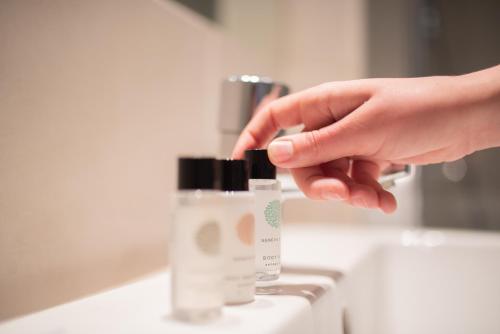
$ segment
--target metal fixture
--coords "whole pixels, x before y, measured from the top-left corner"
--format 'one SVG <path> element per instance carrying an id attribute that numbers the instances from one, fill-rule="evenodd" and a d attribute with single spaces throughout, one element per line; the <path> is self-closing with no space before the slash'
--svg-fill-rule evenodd
<path id="1" fill-rule="evenodd" d="M 270 78 L 253 75 L 242 75 L 240 76 L 231 76 L 223 82 L 220 112 L 219 119 L 219 130 L 221 135 L 220 148 L 220 152 L 221 156 L 226 157 L 230 155 L 238 137 L 241 132 L 257 110 L 260 104 L 280 97 L 289 94 L 289 87 L 281 83 L 273 82 Z"/>

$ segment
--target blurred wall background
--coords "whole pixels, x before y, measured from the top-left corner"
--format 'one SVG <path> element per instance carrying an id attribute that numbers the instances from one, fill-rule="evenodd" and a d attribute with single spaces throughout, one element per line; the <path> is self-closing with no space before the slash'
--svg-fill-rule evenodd
<path id="1" fill-rule="evenodd" d="M 289 83 L 294 91 L 327 81 L 354 79 L 370 76 L 400 76 L 467 71 L 489 65 L 481 56 L 475 65 L 446 67 L 442 64 L 459 64 L 457 56 L 475 59 L 475 54 L 461 45 L 458 34 L 448 54 L 438 51 L 440 40 L 449 41 L 448 32 L 459 31 L 461 36 L 473 32 L 469 41 L 484 35 L 484 43 L 493 44 L 497 35 L 466 28 L 479 25 L 483 14 L 490 18 L 489 29 L 495 29 L 494 1 L 485 1 L 490 5 L 452 5 L 456 1 L 386 0 L 256 0 L 252 1 L 92 0 L 87 1 L 33 0 L 21 1 L 3 0 L 0 6 L 0 320 L 65 302 L 136 278 L 162 268 L 167 264 L 169 194 L 175 187 L 175 160 L 178 154 L 216 154 L 218 137 L 216 129 L 220 82 L 227 75 L 237 73 L 263 74 Z M 438 204 L 434 208 L 424 199 L 442 196 L 453 209 L 470 198 L 475 204 L 462 205 L 482 212 L 478 221 L 497 203 L 498 188 L 490 185 L 498 164 L 498 154 L 491 153 L 491 163 L 477 162 L 477 166 L 489 166 L 488 175 L 483 169 L 473 174 L 469 165 L 465 178 L 453 183 L 443 177 L 441 165 L 423 169 L 424 212 L 420 208 L 420 179 L 397 188 L 401 209 L 391 217 L 338 205 L 310 202 L 307 210 L 293 211 L 293 204 L 287 210 L 287 220 L 365 220 L 412 225 L 423 223 L 450 221 Z M 456 10 L 442 30 L 437 29 L 433 9 L 435 4 L 444 4 L 442 13 Z M 473 11 L 470 6 L 490 12 L 481 14 L 462 27 L 456 27 Z M 479 197 L 473 197 L 472 187 L 491 187 Z M 437 190 L 444 188 L 436 180 L 451 188 L 446 198 Z M 494 52 L 483 45 L 478 45 L 480 54 Z"/>
<path id="2" fill-rule="evenodd" d="M 216 117 L 220 81 L 227 73 L 253 71 L 264 66 L 260 60 L 226 37 L 216 25 L 184 7 L 170 1 L 102 0 L 78 1 L 6 1 L 0 1 L 0 320 L 67 301 L 149 273 L 167 265 L 167 231 L 170 193 L 175 187 L 176 156 L 180 154 L 212 154 L 217 146 Z"/>
<path id="3" fill-rule="evenodd" d="M 418 14 L 416 44 L 420 49 L 419 58 L 414 61 L 414 75 L 453 75 L 475 71 L 500 64 L 500 2 L 495 0 L 473 1 L 429 0 L 419 2 L 417 8 Z M 422 175 L 423 207 L 423 225 L 438 227 L 452 227 L 488 230 L 500 230 L 500 162 L 500 149 L 496 148 L 475 153 L 455 162 L 424 167 Z"/>
<path id="4" fill-rule="evenodd" d="M 368 34 L 368 77 L 424 76 L 435 75 L 456 75 L 475 71 L 500 64 L 500 2 L 495 0 L 474 1 L 466 0 L 380 0 L 367 2 Z M 500 230 L 500 177 L 497 172 L 500 168 L 500 149 L 491 149 L 470 155 L 459 161 L 422 167 L 418 179 L 421 189 L 422 210 L 421 221 L 423 225 L 434 227 L 466 228 L 488 230 Z"/>

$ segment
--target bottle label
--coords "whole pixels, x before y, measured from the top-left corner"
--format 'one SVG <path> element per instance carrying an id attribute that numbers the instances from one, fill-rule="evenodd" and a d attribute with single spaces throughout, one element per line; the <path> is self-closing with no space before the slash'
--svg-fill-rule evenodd
<path id="1" fill-rule="evenodd" d="M 229 304 L 249 302 L 253 300 L 255 288 L 255 231 L 255 221 L 253 211 L 253 203 L 247 199 L 227 199 L 223 212 L 224 222 L 227 226 L 224 243 L 226 259 L 225 270 L 225 302 Z"/>
<path id="2" fill-rule="evenodd" d="M 272 190 L 255 190 L 256 202 L 256 265 L 257 278 L 260 276 L 275 275 L 279 274 L 281 264 L 280 260 L 281 246 L 281 211 L 280 192 Z"/>
<path id="3" fill-rule="evenodd" d="M 185 310 L 208 309 L 219 307 L 223 304 L 223 257 L 221 247 L 222 235 L 221 224 L 213 208 L 195 207 L 184 207 L 180 206 L 174 214 L 174 220 L 171 232 L 171 239 L 170 256 L 172 268 L 172 298 L 173 308 Z"/>

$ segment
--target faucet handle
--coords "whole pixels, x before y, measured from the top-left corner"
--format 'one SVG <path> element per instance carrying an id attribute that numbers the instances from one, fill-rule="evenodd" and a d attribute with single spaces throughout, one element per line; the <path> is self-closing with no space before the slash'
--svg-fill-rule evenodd
<path id="1" fill-rule="evenodd" d="M 398 165 L 395 167 L 391 168 L 381 175 L 378 181 L 384 189 L 389 189 L 395 187 L 400 182 L 404 182 L 409 181 L 413 178 L 416 173 L 416 167 L 413 165 Z M 278 173 L 278 178 L 282 184 L 283 198 L 284 200 L 289 199 L 304 198 L 305 196 L 300 190 L 296 184 L 291 174 L 287 172 Z"/>
<path id="2" fill-rule="evenodd" d="M 413 165 L 393 165 L 381 175 L 378 181 L 384 189 L 388 189 L 396 186 L 397 181 L 405 179 L 410 179 L 415 175 L 416 171 L 416 167 Z"/>

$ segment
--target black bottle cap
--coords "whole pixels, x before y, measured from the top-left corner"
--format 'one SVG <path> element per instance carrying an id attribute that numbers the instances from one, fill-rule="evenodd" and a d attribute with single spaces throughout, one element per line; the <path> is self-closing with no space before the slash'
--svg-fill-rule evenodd
<path id="1" fill-rule="evenodd" d="M 217 188 L 223 191 L 248 191 L 248 176 L 247 165 L 245 160 L 239 160 L 225 159 L 223 160 L 217 160 L 218 185 Z"/>
<path id="2" fill-rule="evenodd" d="M 198 189 L 211 190 L 215 188 L 216 173 L 215 175 L 216 161 L 214 158 L 204 158 L 180 157 L 178 160 L 178 190 L 194 190 Z"/>
<path id="3" fill-rule="evenodd" d="M 249 179 L 276 179 L 276 166 L 272 164 L 269 159 L 268 154 L 266 149 L 256 149 L 245 151 L 245 159 L 247 160 L 249 168 Z"/>

